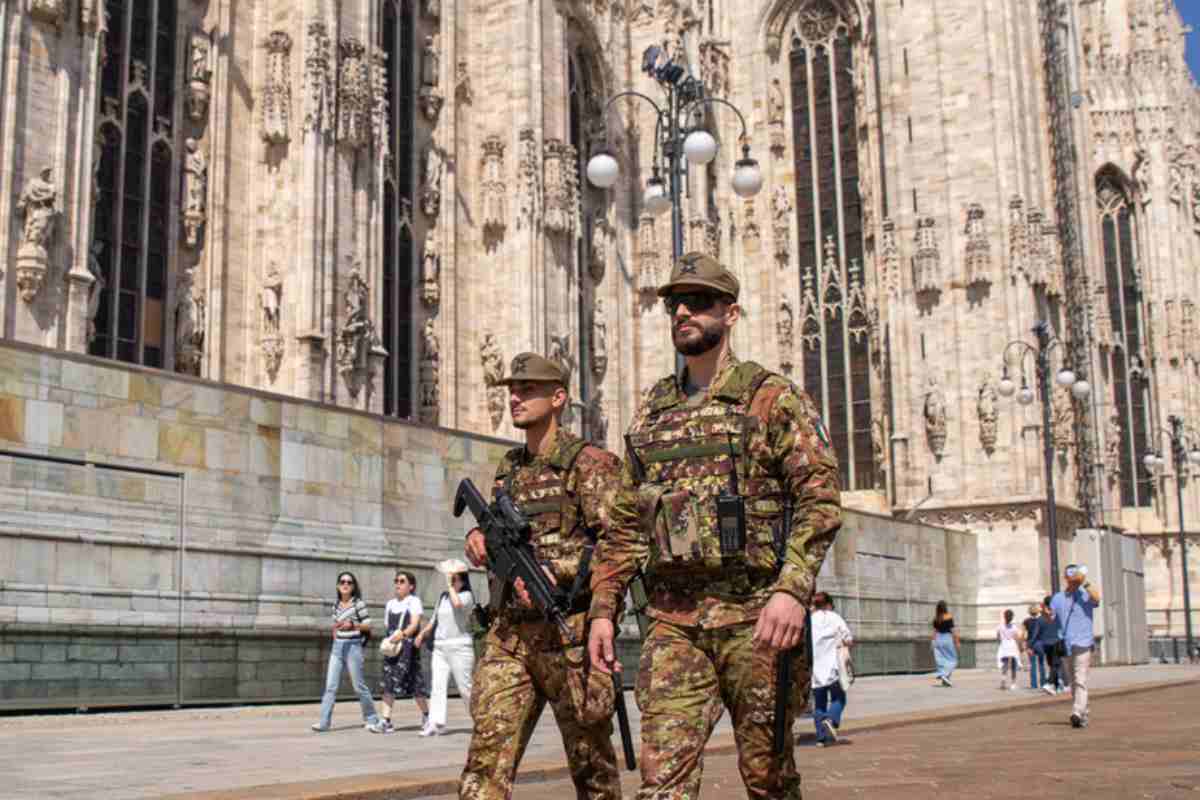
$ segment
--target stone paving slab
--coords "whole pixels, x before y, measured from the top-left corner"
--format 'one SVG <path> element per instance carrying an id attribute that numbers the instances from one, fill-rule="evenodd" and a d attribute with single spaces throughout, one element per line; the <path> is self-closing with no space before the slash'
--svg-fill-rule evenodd
<path id="1" fill-rule="evenodd" d="M 0 718 L 0 798 L 142 798 L 191 793 L 217 793 L 226 798 L 401 796 L 384 790 L 402 783 L 426 796 L 441 786 L 453 786 L 465 757 L 470 731 L 461 702 L 451 699 L 449 735 L 426 740 L 416 736 L 417 713 L 412 703 L 401 704 L 396 716 L 400 731 L 388 737 L 364 732 L 354 703 L 338 703 L 332 732 L 316 735 L 307 729 L 316 716 L 316 704 L 75 715 L 67 714 Z M 995 671 L 958 672 L 953 689 L 932 688 L 929 675 L 862 678 L 852 691 L 845 721 L 849 727 L 867 720 L 896 722 L 921 715 L 962 713 L 1049 697 L 1025 691 L 1000 694 Z M 1171 665 L 1102 668 L 1093 672 L 1093 688 L 1100 690 L 1200 679 L 1200 668 Z M 565 765 L 561 741 L 551 715 L 545 715 L 529 744 L 522 776 L 552 779 Z M 714 746 L 728 745 L 729 723 L 723 719 L 714 737 Z M 636 738 L 639 719 L 631 694 L 628 704 Z"/>
<path id="2" fill-rule="evenodd" d="M 845 734 L 840 745 L 820 750 L 810 744 L 797 749 L 804 797 L 825 800 L 928 800 L 932 798 L 969 798 L 973 800 L 1010 800 L 1021 797 L 1103 800 L 1187 800 L 1200 796 L 1200 715 L 1179 710 L 1200 708 L 1200 684 L 1192 683 L 1143 692 L 1127 687 L 1093 699 L 1091 724 L 1084 730 L 1071 730 L 1066 703 L 1045 703 L 998 717 L 924 723 L 917 727 Z M 734 754 L 708 754 L 700 798 L 746 800 Z M 513 795 L 520 800 L 560 800 L 574 795 L 569 778 L 521 785 Z M 638 777 L 627 773 L 622 781 L 624 798 L 635 797 Z M 453 800 L 457 795 L 452 791 L 425 800 Z"/>

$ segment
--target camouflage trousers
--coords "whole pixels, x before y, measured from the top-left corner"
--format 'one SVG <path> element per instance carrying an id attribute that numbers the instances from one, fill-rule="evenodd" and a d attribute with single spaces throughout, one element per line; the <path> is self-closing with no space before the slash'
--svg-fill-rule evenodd
<path id="1" fill-rule="evenodd" d="M 550 650 L 553 627 L 540 622 L 513 626 L 501 622 L 488 633 L 483 657 L 476 665 L 471 701 L 474 730 L 459 789 L 460 800 L 506 800 L 511 797 L 514 778 L 531 735 L 547 703 L 551 706 L 562 737 L 577 797 L 601 800 L 621 800 L 621 791 L 611 718 L 589 727 L 580 723 L 566 687 L 567 657 L 583 658 L 583 652 L 570 653 L 559 647 Z"/>
<path id="2" fill-rule="evenodd" d="M 801 799 L 800 777 L 795 764 L 791 731 L 797 708 L 803 708 L 810 681 L 810 672 L 801 648 L 794 657 L 792 699 L 789 708 L 788 741 L 784 757 L 773 755 L 773 730 L 776 658 L 773 652 L 752 646 L 753 622 L 712 629 L 682 627 L 654 619 L 643 643 L 635 698 L 641 711 L 641 765 L 642 785 L 637 800 L 695 800 L 700 797 L 704 749 L 725 707 L 731 714 L 740 771 L 749 798 Z"/>

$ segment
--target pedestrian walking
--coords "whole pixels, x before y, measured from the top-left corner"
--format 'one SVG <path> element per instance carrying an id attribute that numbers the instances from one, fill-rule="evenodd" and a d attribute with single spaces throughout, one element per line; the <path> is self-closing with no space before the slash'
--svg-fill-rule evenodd
<path id="1" fill-rule="evenodd" d="M 936 606 L 935 614 L 932 624 L 933 632 L 931 636 L 932 648 L 936 666 L 935 686 L 952 687 L 951 677 L 957 666 L 959 653 L 961 646 L 953 617 L 949 611 L 946 600 L 939 600 Z"/>
<path id="2" fill-rule="evenodd" d="M 729 710 L 743 779 L 748 797 L 799 800 L 801 780 L 794 761 L 792 723 L 812 684 L 807 648 L 799 647 L 817 573 L 842 523 L 836 454 L 813 401 L 788 379 L 733 355 L 729 336 L 741 316 L 738 279 L 708 254 L 688 253 L 674 265 L 670 281 L 658 290 L 670 319 L 673 341 L 687 368 L 660 380 L 647 393 L 628 432 L 624 476 L 609 535 L 597 550 L 589 646 L 593 668 L 605 673 L 617 667 L 613 642 L 620 599 L 640 568 L 644 572 L 649 626 L 641 651 L 636 700 L 642 712 L 641 800 L 700 797 L 704 748 L 718 719 Z M 780 753 L 773 746 L 778 691 L 784 738 Z M 794 680 L 782 688 L 775 680 L 781 657 Z"/>
<path id="3" fill-rule="evenodd" d="M 419 647 L 415 642 L 424 614 L 423 606 L 417 593 L 417 581 L 413 572 L 397 571 L 394 577 L 395 596 L 386 605 L 387 640 L 394 645 L 395 655 L 384 654 L 380 689 L 382 696 L 382 718 L 368 729 L 374 733 L 387 734 L 394 732 L 392 713 L 396 699 L 413 699 L 421 714 L 421 731 L 429 724 L 428 688 L 424 678 Z"/>
<path id="4" fill-rule="evenodd" d="M 996 633 L 999 644 L 997 656 L 1001 673 L 1001 681 L 1000 688 L 1005 691 L 1017 689 L 1017 675 L 1020 659 L 1020 646 L 1023 635 L 1021 629 L 1014 625 L 1014 612 L 1010 609 L 1006 609 L 1003 613 L 1003 624 L 997 628 Z"/>
<path id="5" fill-rule="evenodd" d="M 607 535 L 608 512 L 619 482 L 619 460 L 612 454 L 579 438 L 559 424 L 568 402 L 568 374 L 560 362 L 529 352 L 514 357 L 506 383 L 513 426 L 524 433 L 525 445 L 506 452 L 497 470 L 493 490 L 508 490 L 517 509 L 530 519 L 530 543 L 556 585 L 567 595 L 566 620 L 579 644 L 571 644 L 532 604 L 522 580 L 507 588 L 495 581 L 491 585 L 491 624 L 474 674 L 471 703 L 474 729 L 459 788 L 460 800 L 492 800 L 511 797 L 513 783 L 531 733 L 549 703 L 559 728 L 577 798 L 584 800 L 620 800 L 621 789 L 611 721 L 616 696 L 610 680 L 599 683 L 609 691 L 606 716 L 603 701 L 593 706 L 570 687 L 584 665 L 587 613 L 592 597 L 584 555 Z M 468 560 L 477 567 L 489 563 L 485 533 L 475 527 L 468 533 L 465 550 Z"/>
<path id="6" fill-rule="evenodd" d="M 813 595 L 810 623 L 813 653 L 812 687 L 813 691 L 813 716 L 818 747 L 838 742 L 838 731 L 847 700 L 846 685 L 853 676 L 844 674 L 850 649 L 854 644 L 852 633 L 844 619 L 834 611 L 834 601 L 826 592 L 818 592 Z"/>
<path id="7" fill-rule="evenodd" d="M 1088 582 L 1086 566 L 1070 564 L 1064 571 L 1064 589 L 1053 596 L 1051 606 L 1055 615 L 1062 620 L 1061 646 L 1057 649 L 1061 660 L 1061 667 L 1071 687 L 1073 706 L 1070 721 L 1073 728 L 1087 728 L 1089 718 L 1088 691 L 1087 687 L 1091 658 L 1094 646 L 1093 623 L 1094 612 L 1100 602 L 1099 589 Z"/>
<path id="8" fill-rule="evenodd" d="M 1058 644 L 1061 638 L 1061 626 L 1051 607 L 1052 596 L 1048 595 L 1043 600 L 1041 621 L 1035 651 L 1041 654 L 1046 664 L 1046 674 L 1043 678 L 1042 689 L 1048 694 L 1053 695 L 1064 691 L 1064 686 L 1058 653 Z"/>
<path id="9" fill-rule="evenodd" d="M 310 727 L 317 732 L 328 732 L 343 669 L 348 669 L 354 689 L 358 696 L 364 722 L 368 728 L 375 724 L 378 720 L 372 696 L 363 676 L 364 649 L 370 634 L 370 617 L 355 576 L 349 572 L 341 572 L 337 579 L 335 601 L 332 608 L 332 646 L 327 668 L 326 679 L 318 721 Z"/>
<path id="10" fill-rule="evenodd" d="M 467 712 L 470 717 L 470 700 L 475 659 L 474 645 L 468 622 L 475 605 L 467 564 L 457 559 L 450 559 L 439 564 L 437 569 L 447 577 L 447 588 L 438 599 L 430 620 L 417 636 L 415 644 L 419 650 L 426 642 L 432 641 L 430 714 L 428 721 L 421 731 L 422 736 L 440 735 L 445 732 L 447 717 L 447 701 L 449 678 L 452 674 Z"/>
<path id="11" fill-rule="evenodd" d="M 1030 675 L 1030 688 L 1035 691 L 1040 688 L 1046 669 L 1046 665 L 1044 655 L 1036 650 L 1036 644 L 1040 635 L 1042 609 L 1039 604 L 1029 605 L 1027 618 L 1023 620 L 1025 651 L 1029 661 Z"/>

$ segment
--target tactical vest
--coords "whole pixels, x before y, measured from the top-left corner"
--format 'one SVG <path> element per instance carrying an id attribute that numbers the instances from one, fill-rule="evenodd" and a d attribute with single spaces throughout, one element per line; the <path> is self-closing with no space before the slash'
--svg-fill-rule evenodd
<path id="1" fill-rule="evenodd" d="M 776 570 L 775 536 L 783 518 L 785 494 L 781 479 L 745 455 L 752 433 L 765 425 L 766 412 L 750 413 L 754 396 L 771 373 L 753 362 L 740 363 L 718 393 L 700 406 L 672 406 L 668 403 L 655 410 L 653 400 L 646 426 L 626 439 L 642 469 L 637 502 L 644 530 L 650 531 L 648 574 L 666 575 L 737 568 L 763 576 Z M 723 490 L 732 493 L 734 469 L 737 473 L 738 494 L 745 499 L 746 536 L 744 552 L 722 554 L 717 518 L 717 498 Z"/>
<path id="2" fill-rule="evenodd" d="M 547 562 L 580 557 L 584 541 L 576 543 L 570 540 L 580 522 L 578 504 L 566 491 L 566 483 L 576 461 L 589 444 L 582 439 L 565 446 L 560 462 L 564 467 L 546 469 L 534 480 L 513 481 L 519 465 L 511 460 L 509 472 L 497 475 L 497 480 L 502 481 L 520 511 L 530 520 L 532 545 L 539 560 Z"/>

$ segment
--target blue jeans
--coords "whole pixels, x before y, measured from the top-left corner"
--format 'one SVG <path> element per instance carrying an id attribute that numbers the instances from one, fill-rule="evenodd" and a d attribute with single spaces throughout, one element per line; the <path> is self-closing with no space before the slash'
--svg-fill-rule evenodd
<path id="1" fill-rule="evenodd" d="M 937 668 L 936 677 L 949 679 L 957 666 L 958 656 L 952 633 L 937 633 L 934 639 L 932 646 Z"/>
<path id="2" fill-rule="evenodd" d="M 846 703 L 846 695 L 839 682 L 832 683 L 832 685 L 813 689 L 813 703 L 814 710 L 813 717 L 818 741 L 825 741 L 827 736 L 824 730 L 823 721 L 828 719 L 836 730 L 840 727 L 840 723 Z"/>
<path id="3" fill-rule="evenodd" d="M 1040 688 L 1042 682 L 1049 677 L 1046 669 L 1044 653 L 1035 645 L 1029 656 L 1031 689 L 1036 689 Z"/>
<path id="4" fill-rule="evenodd" d="M 355 640 L 335 640 L 332 647 L 327 671 L 325 688 L 320 709 L 319 725 L 323 728 L 329 728 L 344 664 L 349 670 L 353 687 L 359 698 L 364 721 L 370 723 L 378 721 L 374 702 L 363 676 L 364 653 L 361 639 Z"/>

